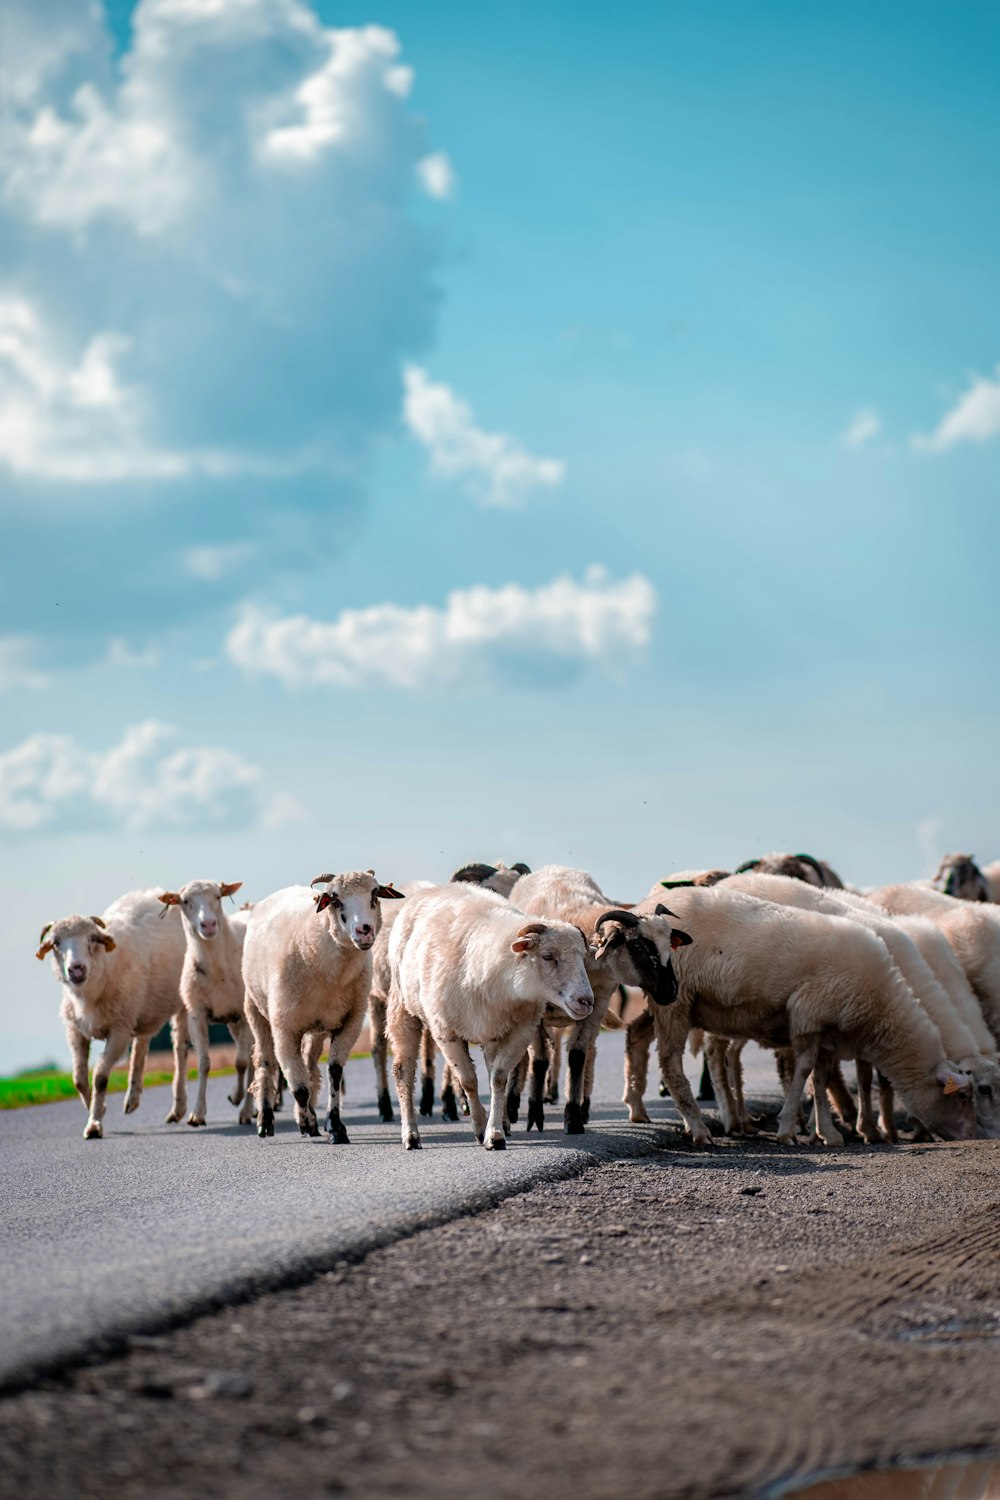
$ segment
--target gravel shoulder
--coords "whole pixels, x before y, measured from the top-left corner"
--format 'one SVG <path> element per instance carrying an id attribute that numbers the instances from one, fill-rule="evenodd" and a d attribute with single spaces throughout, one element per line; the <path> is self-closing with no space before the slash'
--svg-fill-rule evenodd
<path id="1" fill-rule="evenodd" d="M 1000 1448 L 1000 1143 L 783 1151 L 765 1141 L 719 1142 L 705 1153 L 684 1147 L 674 1130 L 649 1129 L 646 1157 L 591 1162 L 570 1180 L 544 1182 L 489 1208 L 347 1258 L 332 1254 L 326 1269 L 298 1288 L 262 1295 L 0 1401 L 0 1466 L 4 1492 L 58 1500 L 101 1495 L 268 1500 L 291 1483 L 298 1494 L 433 1497 L 471 1491 L 498 1498 L 767 1495 L 855 1466 Z"/>

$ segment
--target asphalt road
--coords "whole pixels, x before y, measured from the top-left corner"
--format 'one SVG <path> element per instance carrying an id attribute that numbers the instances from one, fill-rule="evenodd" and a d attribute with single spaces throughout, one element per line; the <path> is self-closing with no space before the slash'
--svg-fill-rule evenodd
<path id="1" fill-rule="evenodd" d="M 629 1126 L 621 1103 L 623 1035 L 606 1033 L 601 1037 L 591 1124 L 584 1138 L 563 1135 L 561 1105 L 549 1111 L 547 1131 L 525 1135 L 523 1112 L 505 1153 L 489 1153 L 475 1145 L 468 1122 L 422 1124 L 423 1151 L 404 1153 L 397 1126 L 377 1122 L 372 1063 L 357 1059 L 347 1069 L 346 1121 L 352 1144 L 340 1147 L 300 1137 L 288 1108 L 278 1116 L 276 1136 L 265 1143 L 235 1121 L 236 1112 L 226 1099 L 230 1079 L 211 1081 L 207 1129 L 163 1124 L 170 1102 L 167 1088 L 147 1089 L 138 1113 L 123 1118 L 119 1096 L 110 1096 L 103 1141 L 83 1141 L 84 1109 L 78 1100 L 0 1114 L 0 1250 L 4 1266 L 0 1386 L 15 1386 L 68 1360 L 108 1353 L 133 1335 L 150 1333 L 221 1304 L 296 1280 L 413 1231 L 483 1208 L 536 1183 L 572 1176 L 593 1160 L 647 1155 L 665 1144 L 663 1125 L 679 1123 L 673 1104 L 650 1097 L 654 1126 Z M 748 1093 L 776 1095 L 773 1062 L 766 1055 L 749 1058 Z M 696 1077 L 701 1065 L 688 1058 L 689 1076 Z"/>

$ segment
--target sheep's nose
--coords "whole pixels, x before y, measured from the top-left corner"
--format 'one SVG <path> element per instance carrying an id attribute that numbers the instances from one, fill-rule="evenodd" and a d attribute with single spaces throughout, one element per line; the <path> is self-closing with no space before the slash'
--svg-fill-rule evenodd
<path id="1" fill-rule="evenodd" d="M 85 980 L 87 971 L 86 966 L 80 963 L 73 963 L 68 966 L 67 973 L 70 983 L 79 984 Z"/>
<path id="2" fill-rule="evenodd" d="M 203 919 L 201 923 L 202 934 L 207 938 L 215 936 L 218 925 L 216 919 Z"/>

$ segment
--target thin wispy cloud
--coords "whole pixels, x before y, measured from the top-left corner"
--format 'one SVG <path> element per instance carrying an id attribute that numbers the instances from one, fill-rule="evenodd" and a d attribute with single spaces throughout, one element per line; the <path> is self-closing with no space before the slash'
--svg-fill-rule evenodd
<path id="1" fill-rule="evenodd" d="M 471 496 L 486 506 L 513 507 L 521 505 L 532 489 L 557 487 L 565 475 L 564 461 L 531 455 L 516 438 L 503 433 L 488 432 L 478 426 L 471 407 L 443 383 L 432 381 L 424 368 L 412 364 L 404 370 L 404 419 L 408 428 L 429 454 L 432 474 L 460 482 Z"/>
<path id="2" fill-rule="evenodd" d="M 945 415 L 929 435 L 915 434 L 912 439 L 913 447 L 923 451 L 941 453 L 963 443 L 984 443 L 1000 434 L 1000 364 L 995 369 L 995 379 L 979 376 L 972 377 L 969 387 Z"/>
<path id="3" fill-rule="evenodd" d="M 374 686 L 416 689 L 501 669 L 528 681 L 588 664 L 615 669 L 648 646 L 657 595 L 647 579 L 638 574 L 614 584 L 601 567 L 589 569 L 581 583 L 565 576 L 531 590 L 513 583 L 499 588 L 480 586 L 451 592 L 442 606 L 405 607 L 390 603 L 344 612 L 329 622 L 302 615 L 279 617 L 249 605 L 225 641 L 228 658 L 249 677 L 272 676 L 292 689 L 313 685 L 350 689 Z"/>
<path id="4" fill-rule="evenodd" d="M 22 635 L 0 637 L 0 692 L 15 690 L 43 691 L 49 684 L 49 676 L 36 666 L 37 644 L 32 638 Z"/>
<path id="5" fill-rule="evenodd" d="M 861 447 L 878 436 L 882 429 L 881 419 L 874 410 L 866 408 L 857 412 L 841 436 L 841 442 L 845 447 L 856 448 Z"/>
<path id="6" fill-rule="evenodd" d="M 182 557 L 182 564 L 186 573 L 190 576 L 207 583 L 213 583 L 237 571 L 255 556 L 258 550 L 255 544 L 247 542 L 234 542 L 214 545 L 209 544 L 196 546 L 186 549 Z"/>
<path id="7" fill-rule="evenodd" d="M 429 154 L 417 163 L 417 173 L 422 185 L 429 196 L 436 199 L 446 199 L 453 196 L 457 188 L 457 176 L 447 153 L 440 151 Z"/>
<path id="8" fill-rule="evenodd" d="M 149 720 L 127 727 L 120 741 L 104 750 L 89 751 L 67 734 L 36 733 L 0 756 L 0 826 L 26 834 L 57 827 L 62 831 L 118 827 L 136 830 L 160 827 L 198 828 L 247 825 L 275 826 L 298 818 L 296 801 L 284 792 L 266 796 L 261 769 L 236 752 L 220 747 L 172 747 L 179 731 L 167 724 Z"/>

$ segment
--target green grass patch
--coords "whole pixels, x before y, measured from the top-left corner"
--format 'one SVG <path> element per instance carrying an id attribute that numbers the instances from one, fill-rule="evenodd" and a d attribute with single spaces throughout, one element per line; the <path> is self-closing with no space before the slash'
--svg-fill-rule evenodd
<path id="1" fill-rule="evenodd" d="M 77 1096 L 70 1073 L 52 1069 L 27 1071 L 11 1077 L 0 1078 L 0 1110 L 12 1109 L 54 1102 Z M 109 1082 L 109 1093 L 124 1093 L 127 1086 L 127 1069 L 112 1071 Z M 172 1083 L 172 1072 L 168 1071 L 146 1072 L 143 1086 L 152 1086 Z M 223 1068 L 210 1071 L 210 1077 L 234 1075 L 235 1068 Z M 188 1080 L 197 1080 L 197 1069 L 189 1069 Z"/>

